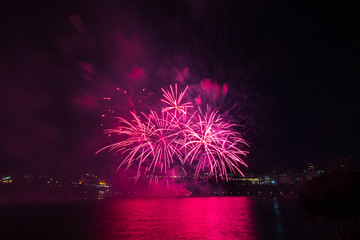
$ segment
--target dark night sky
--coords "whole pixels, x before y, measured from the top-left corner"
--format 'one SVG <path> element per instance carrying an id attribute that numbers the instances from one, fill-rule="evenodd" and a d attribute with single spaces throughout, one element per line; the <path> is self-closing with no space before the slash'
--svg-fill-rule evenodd
<path id="1" fill-rule="evenodd" d="M 116 162 L 109 154 L 93 154 L 107 142 L 102 132 L 100 115 L 105 110 L 101 100 L 115 87 L 138 89 L 147 88 L 155 90 L 175 82 L 175 72 L 188 66 L 191 76 L 185 81 L 194 86 L 207 77 L 214 82 L 229 84 L 230 94 L 241 102 L 239 121 L 246 127 L 248 140 L 251 146 L 249 160 L 250 170 L 257 172 L 269 171 L 273 165 L 297 170 L 310 161 L 326 169 L 336 158 L 349 156 L 358 161 L 359 157 L 359 88 L 358 84 L 359 72 L 355 67 L 358 42 L 355 6 L 343 5 L 284 1 L 275 3 L 271 1 L 203 1 L 138 1 L 116 1 L 104 3 L 100 1 L 63 1 L 59 3 L 31 1 L 25 4 L 15 3 L 2 6 L 1 15 L 0 64 L 1 87 L 0 94 L 1 127 L 0 174 L 62 174 L 75 175 L 88 171 L 104 175 L 112 172 Z M 144 69 L 145 75 L 135 80 L 129 74 L 134 69 Z"/>

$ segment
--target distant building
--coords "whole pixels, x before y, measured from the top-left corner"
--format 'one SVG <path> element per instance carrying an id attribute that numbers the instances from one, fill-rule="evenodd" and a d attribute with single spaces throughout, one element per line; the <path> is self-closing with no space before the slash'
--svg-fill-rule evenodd
<path id="1" fill-rule="evenodd" d="M 109 187 L 105 179 L 101 179 L 101 178 L 95 175 L 87 174 L 83 175 L 82 175 L 80 180 L 78 184 L 85 185 L 100 187 Z"/>
<path id="2" fill-rule="evenodd" d="M 92 175 L 87 173 L 87 174 L 82 175 L 80 180 L 79 183 L 79 184 L 90 185 L 97 185 L 99 180 L 97 176 L 96 175 Z"/>
<path id="3" fill-rule="evenodd" d="M 265 175 L 264 175 L 260 177 L 259 176 L 260 182 L 260 184 L 263 185 L 272 185 L 276 184 L 276 180 L 271 174 L 267 174 Z"/>
<path id="4" fill-rule="evenodd" d="M 294 173 L 291 171 L 284 171 L 280 172 L 277 176 L 277 184 L 282 185 L 288 185 L 293 184 Z"/>
<path id="5" fill-rule="evenodd" d="M 13 181 L 13 180 L 11 176 L 3 176 L 1 177 L 0 178 L 0 183 L 4 183 L 5 184 L 14 182 Z"/>
<path id="6" fill-rule="evenodd" d="M 315 166 L 314 163 L 308 163 L 306 166 L 306 171 L 309 172 L 316 172 Z"/>
<path id="7" fill-rule="evenodd" d="M 256 184 L 260 184 L 260 180 L 259 177 L 254 177 L 254 174 L 252 173 L 247 173 L 245 174 L 243 175 L 245 176 L 239 176 L 235 177 L 237 176 L 232 177 L 231 181 L 243 181 L 244 183 L 248 182 L 246 183 Z"/>
<path id="8" fill-rule="evenodd" d="M 308 163 L 303 171 L 299 173 L 297 173 L 297 180 L 300 184 L 305 183 L 311 180 L 315 177 L 323 174 L 324 172 L 324 170 L 317 170 L 314 163 Z"/>
<path id="9" fill-rule="evenodd" d="M 315 177 L 319 175 L 317 174 L 316 170 L 315 165 L 312 163 L 308 163 L 306 167 L 306 175 L 307 181 L 309 181 Z"/>

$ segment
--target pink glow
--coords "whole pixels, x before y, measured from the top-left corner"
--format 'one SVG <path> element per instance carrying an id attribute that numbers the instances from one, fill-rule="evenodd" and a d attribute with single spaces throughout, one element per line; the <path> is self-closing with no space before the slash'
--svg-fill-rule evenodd
<path id="1" fill-rule="evenodd" d="M 186 68 L 183 68 L 183 70 L 177 70 L 177 69 L 175 70 L 176 74 L 176 80 L 179 82 L 184 83 L 185 80 L 190 77 L 190 71 L 188 67 L 184 67 Z"/>
<path id="2" fill-rule="evenodd" d="M 205 79 L 200 82 L 200 85 L 202 92 L 207 98 L 208 99 L 215 102 L 216 101 L 223 98 L 227 93 L 228 91 L 228 84 L 224 83 L 222 87 L 216 82 L 214 82 L 210 79 Z"/>
<path id="3" fill-rule="evenodd" d="M 226 95 L 228 91 L 228 86 L 229 85 L 225 84 L 223 86 L 223 94 Z"/>
<path id="4" fill-rule="evenodd" d="M 80 62 L 80 65 L 82 69 L 83 70 L 88 73 L 90 74 L 94 74 L 95 72 L 94 68 L 92 64 L 88 62 Z"/>
<path id="5" fill-rule="evenodd" d="M 119 28 L 115 33 L 114 39 L 115 41 L 115 51 L 116 55 L 115 56 L 114 61 L 116 68 L 122 71 L 128 71 L 138 64 L 139 59 L 143 59 L 145 55 L 140 39 L 135 35 L 130 35 L 126 34 Z"/>
<path id="6" fill-rule="evenodd" d="M 126 75 L 127 78 L 133 81 L 138 81 L 146 78 L 147 75 L 146 74 L 144 68 L 141 68 L 137 66 L 133 67 L 131 71 L 128 73 Z"/>
<path id="7" fill-rule="evenodd" d="M 134 109 L 132 111 L 135 115 L 136 113 L 135 107 L 132 97 L 128 96 L 128 102 L 131 107 L 132 108 Z M 126 91 L 123 92 L 126 94 Z"/>
<path id="8" fill-rule="evenodd" d="M 84 79 L 88 81 L 92 81 L 94 78 L 95 73 L 95 69 L 91 63 L 87 62 L 80 62 L 80 64 L 81 72 L 80 70 L 81 75 Z"/>
<path id="9" fill-rule="evenodd" d="M 83 33 L 84 33 L 88 30 L 87 29 L 84 23 L 78 14 L 71 14 L 73 15 L 69 15 L 68 18 L 69 20 L 78 31 L 78 32 Z"/>
<path id="10" fill-rule="evenodd" d="M 206 79 L 202 80 L 200 84 L 202 89 L 210 95 L 211 94 L 216 93 L 220 91 L 220 86 L 215 82 L 213 82 L 209 79 Z"/>
<path id="11" fill-rule="evenodd" d="M 75 97 L 73 101 L 75 105 L 83 108 L 92 109 L 97 108 L 98 106 L 97 98 L 91 94 L 89 93 L 82 93 L 84 94 Z"/>
<path id="12" fill-rule="evenodd" d="M 110 238 L 115 236 L 119 238 L 132 236 L 135 239 L 158 239 L 161 235 L 161 239 L 229 239 L 252 240 L 258 239 L 256 231 L 256 222 L 253 203 L 250 197 L 212 197 L 210 198 L 175 198 L 171 199 L 167 198 L 163 199 L 125 199 L 111 205 L 110 209 L 99 209 L 104 217 L 104 223 L 109 229 Z M 111 220 L 107 217 L 110 212 L 114 216 Z M 115 217 L 112 213 L 116 213 Z"/>
<path id="13" fill-rule="evenodd" d="M 202 102 L 201 97 L 199 94 L 195 99 L 194 99 L 196 104 L 199 106 L 200 106 Z"/>

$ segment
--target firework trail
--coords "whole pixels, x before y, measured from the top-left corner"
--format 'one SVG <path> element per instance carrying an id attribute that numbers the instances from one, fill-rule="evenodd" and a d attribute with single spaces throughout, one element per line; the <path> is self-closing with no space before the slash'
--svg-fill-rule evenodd
<path id="1" fill-rule="evenodd" d="M 174 114 L 175 118 L 178 112 L 180 113 L 187 114 L 187 112 L 188 108 L 192 108 L 193 107 L 191 102 L 181 103 L 182 100 L 188 88 L 188 85 L 185 89 L 185 90 L 178 95 L 177 83 L 176 85 L 175 83 L 175 92 L 171 85 L 170 86 L 170 91 L 165 91 L 162 87 L 161 90 L 163 91 L 163 95 L 164 99 L 161 99 L 161 101 L 170 106 L 163 108 L 162 112 L 166 112 L 169 111 L 174 110 Z"/>
<path id="2" fill-rule="evenodd" d="M 183 158 L 178 146 L 179 142 L 177 139 L 179 134 L 176 129 L 176 125 L 172 123 L 172 118 L 166 113 L 162 113 L 160 118 L 156 112 L 151 111 L 149 115 L 142 114 L 143 119 L 131 112 L 132 118 L 134 118 L 130 122 L 122 118 L 118 118 L 120 126 L 116 129 L 110 129 L 105 131 L 106 134 L 114 134 L 119 136 L 121 140 L 113 144 L 107 146 L 99 150 L 98 152 L 108 149 L 111 151 L 119 152 L 125 156 L 126 156 L 119 165 L 118 170 L 124 165 L 127 169 L 133 165 L 137 165 L 138 171 L 136 178 L 136 181 L 141 175 L 141 170 L 145 176 L 148 171 L 155 173 L 156 169 L 160 174 L 169 170 L 176 159 L 183 163 Z"/>
<path id="3" fill-rule="evenodd" d="M 194 107 L 191 102 L 181 103 L 188 88 L 187 86 L 183 92 L 178 93 L 177 85 L 175 83 L 174 89 L 170 84 L 170 90 L 167 91 L 162 88 L 163 96 L 162 102 L 166 104 L 162 109 L 160 114 L 151 110 L 149 114 L 141 113 L 141 118 L 131 111 L 132 119 L 133 120 L 129 121 L 123 118 L 118 118 L 120 126 L 116 129 L 109 129 L 104 132 L 107 134 L 114 134 L 119 136 L 120 140 L 101 149 L 98 152 L 105 150 L 120 152 L 124 157 L 119 166 L 118 170 L 124 165 L 126 170 L 130 167 L 137 167 L 137 174 L 135 177 L 135 182 L 141 175 L 145 175 L 149 172 L 157 174 L 169 173 L 175 175 L 174 169 L 177 168 L 184 170 L 183 166 L 186 164 L 195 167 L 195 178 L 202 172 L 207 171 L 217 177 L 228 180 L 227 170 L 233 173 L 237 172 L 243 175 L 240 166 L 247 166 L 243 159 L 247 153 L 241 149 L 246 143 L 239 133 L 233 130 L 236 125 L 228 123 L 222 119 L 220 114 L 216 111 L 211 111 L 209 106 L 205 115 L 197 111 L 188 112 Z"/>
<path id="4" fill-rule="evenodd" d="M 208 108 L 205 115 L 199 114 L 195 115 L 185 126 L 184 132 L 187 137 L 183 142 L 183 148 L 188 149 L 184 160 L 189 161 L 190 165 L 196 162 L 195 176 L 198 176 L 200 171 L 208 169 L 210 173 L 215 175 L 216 179 L 218 174 L 223 180 L 224 176 L 227 181 L 228 179 L 227 171 L 228 169 L 233 173 L 239 172 L 242 176 L 243 174 L 240 169 L 240 165 L 247 166 L 242 158 L 246 156 L 247 152 L 240 149 L 240 145 L 247 145 L 245 141 L 238 132 L 232 130 L 235 126 L 224 121 L 218 113 L 217 111 L 212 111 Z"/>

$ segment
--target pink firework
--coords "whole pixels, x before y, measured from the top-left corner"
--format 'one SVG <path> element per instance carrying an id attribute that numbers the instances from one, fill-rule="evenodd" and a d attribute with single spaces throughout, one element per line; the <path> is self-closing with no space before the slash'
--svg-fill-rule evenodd
<path id="1" fill-rule="evenodd" d="M 209 108 L 205 115 L 200 114 L 194 115 L 192 119 L 185 126 L 185 134 L 187 138 L 182 147 L 188 150 L 184 159 L 193 165 L 196 161 L 195 177 L 199 175 L 200 171 L 205 171 L 205 169 L 209 169 L 210 173 L 215 175 L 215 178 L 219 174 L 221 178 L 228 180 L 227 169 L 234 173 L 239 172 L 242 176 L 243 174 L 239 167 L 242 165 L 248 167 L 242 158 L 246 156 L 247 152 L 240 149 L 241 145 L 247 145 L 245 141 L 238 132 L 231 130 L 236 126 L 223 121 L 217 111 L 210 111 Z"/>
<path id="2" fill-rule="evenodd" d="M 98 152 L 105 150 L 121 152 L 122 160 L 118 168 L 125 166 L 127 170 L 130 167 L 137 167 L 137 173 L 135 180 L 149 172 L 156 174 L 164 174 L 162 173 L 174 174 L 174 169 L 183 169 L 184 164 L 194 166 L 196 178 L 202 170 L 202 172 L 208 172 L 215 175 L 217 180 L 218 175 L 222 178 L 228 180 L 228 171 L 242 174 L 241 166 L 247 166 L 243 159 L 247 153 L 241 149 L 246 143 L 239 133 L 233 130 L 236 125 L 228 123 L 222 119 L 220 114 L 216 111 L 212 111 L 208 108 L 206 113 L 202 114 L 196 111 L 191 112 L 187 111 L 193 107 L 191 102 L 181 103 L 188 87 L 182 92 L 179 95 L 176 83 L 174 88 L 170 85 L 170 91 L 166 91 L 162 88 L 164 99 L 160 100 L 168 105 L 162 109 L 160 114 L 154 111 L 147 114 L 142 113 L 141 118 L 131 111 L 132 119 L 133 120 L 129 121 L 123 118 L 118 118 L 120 126 L 118 128 L 106 130 L 105 133 L 118 135 L 120 140 L 117 142 L 101 149 Z M 185 171 L 183 175 L 188 175 Z"/>
<path id="3" fill-rule="evenodd" d="M 170 84 L 170 91 L 165 91 L 162 87 L 161 89 L 163 92 L 163 97 L 165 98 L 160 100 L 170 106 L 165 107 L 162 111 L 165 112 L 169 111 L 174 110 L 174 116 L 176 116 L 177 112 L 181 113 L 186 114 L 188 109 L 193 107 L 191 102 L 189 102 L 181 103 L 182 100 L 188 88 L 188 86 L 186 87 L 184 91 L 179 94 L 178 93 L 177 85 L 176 83 L 174 89 Z"/>
<path id="4" fill-rule="evenodd" d="M 137 166 L 138 170 L 137 176 L 135 177 L 136 181 L 141 175 L 141 173 L 145 174 L 150 171 L 154 173 L 157 169 L 160 173 L 168 171 L 176 158 L 180 161 L 184 161 L 178 146 L 179 143 L 178 138 L 179 134 L 176 128 L 176 125 L 171 122 L 173 118 L 167 113 L 162 113 L 160 118 L 156 112 L 151 111 L 149 115 L 142 113 L 143 119 L 131 112 L 133 118 L 130 122 L 122 118 L 118 118 L 120 126 L 116 129 L 109 129 L 105 131 L 105 133 L 118 135 L 121 140 L 113 144 L 107 146 L 99 150 L 97 153 L 106 149 L 118 152 L 125 156 L 117 169 L 125 165 L 127 170 L 130 166 Z"/>

